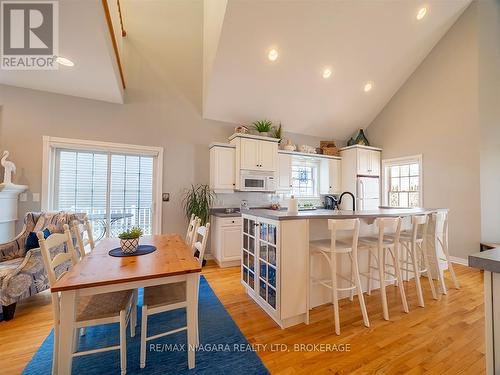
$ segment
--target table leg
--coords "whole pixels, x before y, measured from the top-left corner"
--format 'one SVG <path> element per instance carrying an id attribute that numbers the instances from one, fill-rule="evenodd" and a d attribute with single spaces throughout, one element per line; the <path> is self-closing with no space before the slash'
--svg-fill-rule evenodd
<path id="1" fill-rule="evenodd" d="M 67 375 L 71 374 L 73 354 L 73 336 L 74 332 L 75 310 L 76 292 L 73 290 L 61 292 L 60 321 L 60 327 L 59 331 L 60 335 L 59 344 L 58 367 L 58 373 L 61 375 Z"/>
<path id="2" fill-rule="evenodd" d="M 197 316 L 196 310 L 198 309 L 198 303 L 197 296 L 198 294 L 196 290 L 198 286 L 199 273 L 187 274 L 186 288 L 187 288 L 186 294 L 187 300 L 187 327 L 188 349 L 188 365 L 189 369 L 193 369 L 195 367 L 195 363 L 196 335 L 197 334 L 196 330 L 197 324 L 196 320 Z"/>

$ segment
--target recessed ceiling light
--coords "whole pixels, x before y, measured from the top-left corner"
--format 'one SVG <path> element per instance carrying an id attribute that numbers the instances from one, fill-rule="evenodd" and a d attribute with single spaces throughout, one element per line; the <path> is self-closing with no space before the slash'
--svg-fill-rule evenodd
<path id="1" fill-rule="evenodd" d="M 271 61 L 276 61 L 278 57 L 278 51 L 276 49 L 272 48 L 268 53 L 268 59 Z"/>
<path id="2" fill-rule="evenodd" d="M 325 68 L 323 71 L 322 75 L 324 79 L 328 79 L 332 76 L 333 72 L 334 71 L 330 68 Z"/>
<path id="3" fill-rule="evenodd" d="M 61 65 L 72 67 L 75 65 L 74 62 L 66 58 L 59 56 L 56 58 L 56 62 L 60 64 Z"/>
<path id="4" fill-rule="evenodd" d="M 371 91 L 372 90 L 374 85 L 373 86 L 373 82 L 366 82 L 363 88 L 364 92 L 366 92 L 366 93 Z"/>
<path id="5" fill-rule="evenodd" d="M 422 20 L 426 15 L 428 10 L 427 7 L 423 7 L 419 9 L 416 16 L 417 20 Z"/>

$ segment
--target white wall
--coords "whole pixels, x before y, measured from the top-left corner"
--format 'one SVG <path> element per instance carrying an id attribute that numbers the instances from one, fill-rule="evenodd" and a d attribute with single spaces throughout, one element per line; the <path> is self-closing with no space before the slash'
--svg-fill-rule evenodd
<path id="1" fill-rule="evenodd" d="M 479 119 L 481 139 L 481 232 L 483 241 L 488 242 L 500 243 L 500 0 L 483 0 L 478 3 L 479 23 Z"/>
<path id="2" fill-rule="evenodd" d="M 163 204 L 163 232 L 185 232 L 185 220 L 181 207 L 182 191 L 192 183 L 209 183 L 209 142 L 225 142 L 236 125 L 201 119 L 202 91 L 202 50 L 203 1 L 168 0 L 160 2 L 122 1 L 127 36 L 123 41 L 123 49 L 127 87 L 125 105 L 114 104 L 0 85 L 0 149 L 8 149 L 18 168 L 15 182 L 31 186 L 28 202 L 21 202 L 19 212 L 21 219 L 27 210 L 40 210 L 40 204 L 31 201 L 31 192 L 41 192 L 42 148 L 42 135 L 165 147 L 163 191 L 171 193 L 171 201 Z M 318 144 L 319 139 L 305 136 L 287 135 L 300 143 Z"/>
<path id="3" fill-rule="evenodd" d="M 480 140 L 478 128 L 478 55 L 477 28 L 477 4 L 473 2 L 460 18 L 396 94 L 367 129 L 367 136 L 371 143 L 383 148 L 383 159 L 419 154 L 423 154 L 423 198 L 425 207 L 445 207 L 450 209 L 450 251 L 452 255 L 463 258 L 479 249 L 480 233 L 480 184 L 479 159 Z"/>

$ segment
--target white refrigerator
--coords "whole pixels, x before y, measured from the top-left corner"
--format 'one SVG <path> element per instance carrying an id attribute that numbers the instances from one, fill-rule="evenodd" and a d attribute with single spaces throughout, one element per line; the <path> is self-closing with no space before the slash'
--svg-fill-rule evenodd
<path id="1" fill-rule="evenodd" d="M 374 177 L 358 176 L 357 179 L 356 210 L 375 210 L 379 208 L 380 204 L 380 177 Z"/>

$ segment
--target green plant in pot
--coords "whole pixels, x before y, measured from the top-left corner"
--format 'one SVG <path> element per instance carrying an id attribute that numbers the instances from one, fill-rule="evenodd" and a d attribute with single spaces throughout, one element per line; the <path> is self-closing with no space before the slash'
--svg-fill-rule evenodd
<path id="1" fill-rule="evenodd" d="M 272 137 L 279 139 L 279 140 L 281 144 L 282 136 L 282 126 L 280 122 L 278 126 L 279 127 L 274 127 L 272 133 Z"/>
<path id="2" fill-rule="evenodd" d="M 198 185 L 191 185 L 191 187 L 185 191 L 183 201 L 183 205 L 186 216 L 189 220 L 192 214 L 200 218 L 202 225 L 206 224 L 209 220 L 210 216 L 210 208 L 212 207 L 215 197 L 215 193 L 211 190 L 209 186 L 205 184 L 200 184 Z"/>
<path id="3" fill-rule="evenodd" d="M 262 136 L 269 136 L 273 128 L 273 123 L 269 120 L 258 120 L 260 121 L 256 121 L 252 124 L 255 130 Z"/>
<path id="4" fill-rule="evenodd" d="M 119 234 L 118 236 L 120 239 L 120 246 L 124 254 L 125 253 L 135 253 L 139 245 L 139 239 L 143 234 L 143 230 L 139 227 L 134 227 Z"/>

